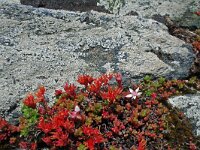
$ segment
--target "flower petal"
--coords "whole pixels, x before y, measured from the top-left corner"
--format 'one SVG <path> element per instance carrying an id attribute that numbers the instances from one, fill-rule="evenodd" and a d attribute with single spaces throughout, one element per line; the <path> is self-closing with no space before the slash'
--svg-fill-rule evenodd
<path id="1" fill-rule="evenodd" d="M 139 87 L 134 91 L 137 92 L 139 91 Z"/>
<path id="2" fill-rule="evenodd" d="M 74 111 L 76 112 L 80 112 L 80 110 L 79 106 L 76 105 Z"/>
<path id="3" fill-rule="evenodd" d="M 134 92 L 130 87 L 129 89 L 130 93 L 133 93 Z"/>
<path id="4" fill-rule="evenodd" d="M 136 96 L 131 97 L 134 99 L 136 99 Z"/>
<path id="5" fill-rule="evenodd" d="M 130 98 L 134 96 L 131 94 L 129 94 L 124 97 Z"/>
<path id="6" fill-rule="evenodd" d="M 74 119 L 75 117 L 76 119 L 77 114 L 77 113 L 78 112 L 74 111 L 70 113 L 70 117 Z"/>
<path id="7" fill-rule="evenodd" d="M 138 92 L 137 96 L 138 95 L 139 97 L 142 93 L 143 92 Z"/>

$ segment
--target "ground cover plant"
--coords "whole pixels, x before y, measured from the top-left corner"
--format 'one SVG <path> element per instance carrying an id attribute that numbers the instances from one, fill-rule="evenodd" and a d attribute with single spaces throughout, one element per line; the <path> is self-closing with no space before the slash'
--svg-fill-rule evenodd
<path id="1" fill-rule="evenodd" d="M 41 85 L 36 92 L 28 94 L 26 98 L 22 101 L 21 111 L 22 115 L 19 119 L 19 125 L 15 126 L 0 118 L 0 149 L 13 149 L 18 147 L 22 149 L 29 149 L 34 150 L 44 148 L 48 148 L 52 150 L 56 149 L 83 150 L 92 150 L 96 149 L 109 150 L 128 149 L 135 150 L 158 149 L 156 150 L 168 149 L 187 149 L 194 150 L 200 147 L 199 142 L 199 138 L 193 135 L 190 123 L 183 113 L 177 109 L 172 107 L 167 101 L 170 96 L 196 92 L 194 91 L 199 88 L 200 83 L 198 79 L 194 77 L 189 80 L 167 80 L 160 78 L 156 80 L 152 80 L 151 76 L 146 76 L 143 81 L 137 84 L 133 83 L 130 87 L 123 87 L 122 75 L 118 73 L 104 74 L 97 78 L 87 75 L 80 75 L 77 80 L 83 87 L 79 88 L 72 84 L 66 83 L 62 89 L 55 91 L 55 102 L 51 107 L 48 103 L 45 97 L 45 88 Z"/>

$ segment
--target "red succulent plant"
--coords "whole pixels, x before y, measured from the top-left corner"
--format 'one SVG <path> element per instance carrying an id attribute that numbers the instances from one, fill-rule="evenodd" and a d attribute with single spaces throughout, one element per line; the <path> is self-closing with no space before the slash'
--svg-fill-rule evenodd
<path id="1" fill-rule="evenodd" d="M 139 83 L 132 86 L 135 90 L 123 88 L 122 83 L 122 75 L 118 73 L 113 74 L 105 74 L 97 78 L 94 78 L 88 75 L 80 75 L 77 81 L 86 87 L 79 89 L 73 84 L 66 83 L 64 86 L 64 90 L 56 90 L 55 93 L 56 101 L 51 107 L 45 99 L 45 89 L 42 85 L 34 94 L 29 94 L 23 101 L 23 105 L 26 106 L 27 116 L 20 119 L 20 130 L 25 130 L 22 132 L 28 132 L 29 134 L 24 137 L 19 135 L 19 128 L 10 124 L 0 117 L 0 141 L 9 142 L 12 144 L 18 144 L 20 148 L 33 150 L 38 149 L 40 145 L 54 149 L 81 149 L 86 150 L 105 149 L 122 149 L 145 150 L 149 147 L 156 146 L 166 149 L 179 140 L 170 135 L 164 133 L 174 129 L 169 126 L 175 122 L 166 122 L 172 118 L 172 113 L 165 105 L 169 97 L 178 93 L 182 89 L 186 88 L 186 82 L 180 80 L 166 81 L 162 79 L 157 82 L 152 81 L 147 77 L 144 82 Z M 186 140 L 191 142 L 189 144 L 179 143 L 179 147 L 184 149 L 189 148 L 195 150 L 196 146 L 191 138 L 186 137 Z M 184 118 L 184 116 L 179 114 L 179 119 Z M 13 136 L 17 133 L 19 139 Z M 112 79 L 115 79 L 114 84 Z M 143 94 L 138 90 L 140 89 Z"/>

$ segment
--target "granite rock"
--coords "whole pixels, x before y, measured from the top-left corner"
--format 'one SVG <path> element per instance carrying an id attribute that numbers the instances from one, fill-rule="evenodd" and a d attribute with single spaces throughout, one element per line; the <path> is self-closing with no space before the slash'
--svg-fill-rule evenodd
<path id="1" fill-rule="evenodd" d="M 100 0 L 100 6 L 101 4 L 104 5 L 108 10 L 109 8 L 109 3 L 119 3 L 116 7 L 121 7 L 117 10 L 119 10 L 119 12 L 115 11 L 115 13 L 119 13 L 120 15 L 124 15 L 129 13 L 134 12 L 139 15 L 150 18 L 154 15 L 158 14 L 164 16 L 164 15 L 168 15 L 172 18 L 180 17 L 186 14 L 184 13 L 189 11 L 187 10 L 194 11 L 199 10 L 200 4 L 199 0 L 172 0 L 164 0 L 166 1 L 160 0 L 108 0 Z M 119 1 L 122 4 L 120 5 Z"/>
<path id="2" fill-rule="evenodd" d="M 195 135 L 199 136 L 200 134 L 200 116 L 199 118 L 200 114 L 200 94 L 195 94 L 197 95 L 191 95 L 177 96 L 169 99 L 169 101 L 173 106 L 178 108 L 182 111 L 183 111 L 186 116 L 188 117 L 191 122 L 192 123 Z"/>
<path id="3" fill-rule="evenodd" d="M 36 7 L 40 7 L 52 9 L 61 9 L 75 11 L 88 11 L 93 10 L 100 11 L 104 11 L 109 12 L 105 10 L 103 6 L 97 6 L 97 0 L 20 0 L 20 3 L 24 5 L 30 5 Z"/>

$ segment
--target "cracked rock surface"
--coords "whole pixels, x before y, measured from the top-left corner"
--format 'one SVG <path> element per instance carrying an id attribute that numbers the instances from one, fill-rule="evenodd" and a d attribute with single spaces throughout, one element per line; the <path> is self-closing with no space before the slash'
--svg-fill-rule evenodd
<path id="1" fill-rule="evenodd" d="M 51 102 L 55 88 L 60 88 L 67 80 L 72 83 L 76 83 L 76 77 L 80 74 L 87 73 L 95 76 L 101 73 L 112 71 L 118 71 L 122 72 L 124 77 L 130 77 L 135 80 L 140 79 L 146 75 L 153 75 L 154 77 L 163 76 L 170 78 L 182 78 L 187 77 L 190 68 L 194 60 L 194 56 L 191 45 L 187 44 L 183 41 L 170 35 L 166 26 L 151 19 L 146 19 L 140 16 L 125 16 L 100 13 L 94 11 L 81 13 L 58 10 L 52 10 L 40 8 L 35 8 L 28 6 L 24 6 L 16 4 L 8 4 L 9 1 L 0 0 L 0 93 L 0 115 L 9 118 L 17 118 L 20 102 L 28 92 L 35 90 L 41 84 L 47 87 L 47 96 Z"/>

